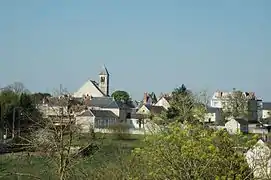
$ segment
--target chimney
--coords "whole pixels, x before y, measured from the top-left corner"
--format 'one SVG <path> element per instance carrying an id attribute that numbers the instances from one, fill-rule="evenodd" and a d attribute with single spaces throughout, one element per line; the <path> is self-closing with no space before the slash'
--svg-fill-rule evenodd
<path id="1" fill-rule="evenodd" d="M 144 93 L 143 104 L 146 104 L 148 100 L 148 93 L 146 92 Z"/>

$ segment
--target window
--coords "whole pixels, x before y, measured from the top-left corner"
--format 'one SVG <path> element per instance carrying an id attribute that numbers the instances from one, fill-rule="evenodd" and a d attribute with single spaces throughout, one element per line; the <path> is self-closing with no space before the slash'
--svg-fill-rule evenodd
<path id="1" fill-rule="evenodd" d="M 127 113 L 126 118 L 130 119 L 131 117 L 131 113 Z"/>
<path id="2" fill-rule="evenodd" d="M 105 83 L 105 77 L 101 77 L 100 81 L 102 82 L 100 83 Z"/>
<path id="3" fill-rule="evenodd" d="M 62 115 L 63 115 L 63 107 L 59 108 L 59 114 Z"/>
<path id="4" fill-rule="evenodd" d="M 211 122 L 211 118 L 208 119 L 209 123 Z"/>

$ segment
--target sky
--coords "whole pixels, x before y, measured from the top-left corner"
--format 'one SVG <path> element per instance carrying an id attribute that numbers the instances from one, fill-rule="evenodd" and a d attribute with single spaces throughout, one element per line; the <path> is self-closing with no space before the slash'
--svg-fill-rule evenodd
<path id="1" fill-rule="evenodd" d="M 158 95 L 162 92 L 169 92 L 182 84 L 196 92 L 207 91 L 211 94 L 216 90 L 229 91 L 234 88 L 245 91 L 255 91 L 257 96 L 267 101 L 271 101 L 271 4 L 271 0 L 138 0 L 134 1 L 120 0 L 80 0 L 76 1 L 66 0 L 10 0 L 0 2 L 0 87 L 16 82 L 22 82 L 31 92 L 51 92 L 61 85 L 71 92 L 74 92 L 89 79 L 98 80 L 98 74 L 104 63 L 110 72 L 110 91 L 124 90 L 130 93 L 133 98 L 139 100 L 143 98 L 143 93 L 154 91 Z"/>

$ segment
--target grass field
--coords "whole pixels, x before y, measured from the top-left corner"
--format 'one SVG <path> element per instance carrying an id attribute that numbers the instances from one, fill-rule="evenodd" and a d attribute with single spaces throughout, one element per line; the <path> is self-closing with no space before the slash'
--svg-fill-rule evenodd
<path id="1" fill-rule="evenodd" d="M 129 139 L 123 140 L 117 139 L 113 136 L 109 134 L 105 135 L 99 134 L 97 142 L 99 149 L 94 155 L 83 158 L 76 159 L 76 163 L 72 171 L 74 176 L 72 179 L 79 179 L 81 173 L 93 173 L 97 169 L 103 166 L 108 164 L 112 164 L 118 166 L 118 159 L 121 157 L 126 158 L 124 157 L 131 153 L 131 150 L 142 145 L 141 141 L 143 137 L 142 135 L 132 135 Z M 20 153 L 1 155 L 0 158 L 0 179 L 7 180 L 19 179 L 22 180 L 34 179 L 37 177 L 47 180 L 52 179 L 56 179 L 53 175 L 55 170 L 57 170 L 54 163 L 51 158 L 46 156 L 33 153 L 29 156 L 25 151 Z M 90 142 L 89 137 L 87 136 L 82 136 L 80 137 L 76 137 L 73 144 L 75 146 L 80 146 L 85 145 Z"/>

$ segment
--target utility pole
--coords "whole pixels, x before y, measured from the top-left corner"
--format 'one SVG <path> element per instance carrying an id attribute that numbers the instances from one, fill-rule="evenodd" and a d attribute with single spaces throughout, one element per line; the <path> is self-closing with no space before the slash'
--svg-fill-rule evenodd
<path id="1" fill-rule="evenodd" d="M 12 140 L 15 136 L 15 127 L 16 113 L 16 109 L 21 108 L 19 107 L 14 107 L 13 110 L 13 114 L 12 129 Z M 18 120 L 18 125 L 19 131 L 18 132 L 20 136 L 20 117 Z"/>
<path id="2" fill-rule="evenodd" d="M 15 112 L 16 108 L 17 107 L 13 108 L 13 115 L 12 128 L 12 139 L 14 139 L 15 135 L 15 118 L 16 112 L 15 114 L 16 110 Z"/>

